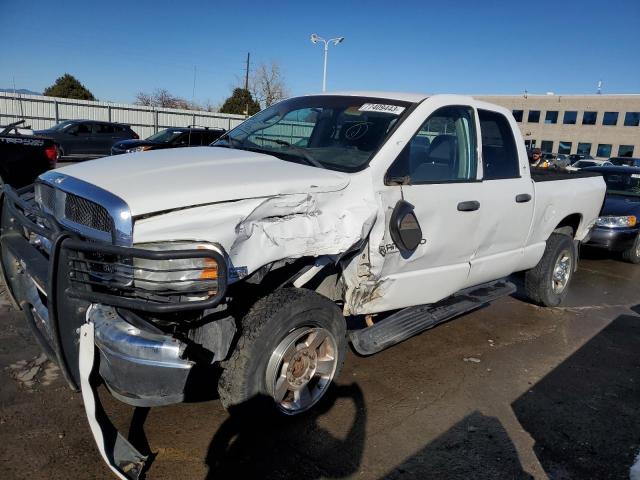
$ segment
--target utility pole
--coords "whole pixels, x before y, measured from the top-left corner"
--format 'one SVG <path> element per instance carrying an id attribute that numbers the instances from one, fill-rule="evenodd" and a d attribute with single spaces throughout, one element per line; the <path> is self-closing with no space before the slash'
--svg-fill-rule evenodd
<path id="1" fill-rule="evenodd" d="M 249 74 L 250 56 L 250 52 L 248 52 L 247 57 L 246 65 L 245 82 L 245 90 L 247 94 L 247 103 L 245 111 L 245 115 L 247 115 L 248 117 L 249 111 Z"/>

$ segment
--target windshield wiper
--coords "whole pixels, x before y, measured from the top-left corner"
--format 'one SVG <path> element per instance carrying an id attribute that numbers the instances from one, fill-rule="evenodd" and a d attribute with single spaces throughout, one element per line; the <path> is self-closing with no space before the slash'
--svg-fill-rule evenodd
<path id="1" fill-rule="evenodd" d="M 279 145 L 286 146 L 288 150 L 299 153 L 302 158 L 307 161 L 307 163 L 313 166 L 321 168 L 326 168 L 320 162 L 315 159 L 303 148 L 293 145 L 286 141 L 280 139 L 276 139 L 262 136 L 256 136 L 253 138 L 260 140 L 269 141 L 275 143 Z"/>

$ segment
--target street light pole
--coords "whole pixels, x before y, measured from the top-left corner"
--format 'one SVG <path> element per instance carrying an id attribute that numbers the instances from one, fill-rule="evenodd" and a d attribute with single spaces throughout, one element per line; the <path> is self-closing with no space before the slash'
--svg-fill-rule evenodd
<path id="1" fill-rule="evenodd" d="M 328 50 L 329 44 L 337 45 L 344 41 L 344 37 L 338 37 L 328 40 L 326 40 L 316 34 L 312 34 L 310 37 L 311 42 L 315 44 L 321 41 L 324 45 L 324 55 L 323 78 L 323 82 L 322 91 L 325 92 L 326 90 L 327 60 L 328 56 Z"/>

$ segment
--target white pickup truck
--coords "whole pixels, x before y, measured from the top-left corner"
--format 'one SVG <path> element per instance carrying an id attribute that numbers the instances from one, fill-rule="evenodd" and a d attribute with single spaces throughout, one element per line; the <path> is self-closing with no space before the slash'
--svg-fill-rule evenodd
<path id="1" fill-rule="evenodd" d="M 286 414 L 299 414 L 317 403 L 341 369 L 348 342 L 361 354 L 371 354 L 514 290 L 504 277 L 525 270 L 525 292 L 538 304 L 553 306 L 562 302 L 577 264 L 577 248 L 588 236 L 603 203 L 605 184 L 600 176 L 590 174 L 530 173 L 525 146 L 509 110 L 465 96 L 373 93 L 348 93 L 293 97 L 255 115 L 208 147 L 128 154 L 70 166 L 42 174 L 32 190 L 6 190 L 2 218 L 2 267 L 7 284 L 45 351 L 58 362 L 72 387 L 89 385 L 83 362 L 93 363 L 93 347 L 97 348 L 100 377 L 114 396 L 132 405 L 151 406 L 188 400 L 191 381 L 217 381 L 219 395 L 226 408 L 263 394 L 273 398 L 275 406 Z"/>

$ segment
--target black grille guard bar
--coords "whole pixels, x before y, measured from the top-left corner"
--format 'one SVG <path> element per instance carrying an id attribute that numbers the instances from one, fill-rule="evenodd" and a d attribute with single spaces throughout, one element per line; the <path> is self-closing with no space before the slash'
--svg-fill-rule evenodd
<path id="1" fill-rule="evenodd" d="M 136 248 L 97 244 L 67 238 L 60 247 L 73 251 L 87 253 L 96 253 L 153 260 L 160 260 L 202 258 L 212 258 L 217 262 L 218 272 L 217 278 L 218 284 L 217 291 L 215 295 L 205 300 L 165 303 L 157 303 L 147 300 L 97 292 L 69 287 L 66 293 L 73 298 L 119 307 L 153 313 L 167 313 L 191 310 L 200 310 L 215 307 L 224 297 L 227 285 L 227 268 L 224 256 L 217 251 L 209 249 L 200 249 L 161 251 L 154 251 Z"/>

